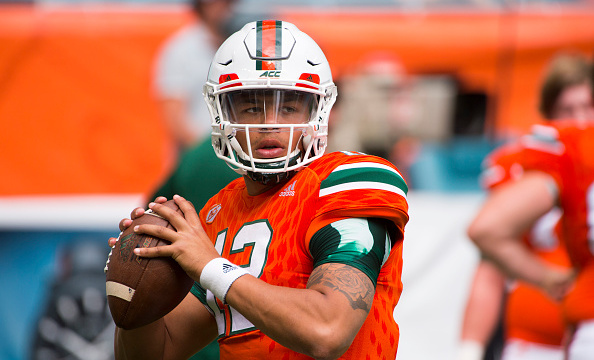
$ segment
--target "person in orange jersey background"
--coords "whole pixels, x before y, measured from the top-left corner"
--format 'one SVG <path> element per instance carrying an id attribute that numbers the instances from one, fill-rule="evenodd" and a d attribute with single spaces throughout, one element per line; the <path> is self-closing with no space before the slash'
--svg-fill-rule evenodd
<path id="1" fill-rule="evenodd" d="M 590 219 L 592 185 L 594 181 L 594 148 L 591 140 L 594 135 L 594 125 L 590 122 L 568 120 L 537 127 L 529 140 L 524 143 L 526 152 L 536 152 L 543 158 L 548 157 L 546 170 L 525 166 L 523 175 L 519 180 L 509 183 L 490 196 L 469 228 L 469 234 L 485 256 L 509 274 L 540 288 L 553 299 L 562 300 L 562 317 L 574 333 L 566 345 L 567 360 L 590 360 L 594 351 L 594 278 L 594 250 L 591 244 L 592 223 Z M 521 241 L 522 233 L 540 217 L 558 205 L 564 213 L 561 219 L 561 235 L 571 262 L 572 270 L 547 263 L 530 251 Z M 498 210 L 503 206 L 507 208 L 506 213 Z"/>
<path id="2" fill-rule="evenodd" d="M 504 307 L 503 328 L 505 341 L 501 359 L 563 359 L 563 346 L 567 339 L 567 332 L 562 317 L 560 303 L 535 287 L 520 281 L 513 281 L 504 297 L 506 277 L 494 264 L 483 258 L 478 265 L 470 292 L 461 335 L 461 344 L 458 360 L 482 359 L 486 344 L 493 334 L 499 319 L 500 309 Z M 592 68 L 588 60 L 582 55 L 563 52 L 552 60 L 545 74 L 541 88 L 539 108 L 547 123 L 569 118 L 586 122 L 594 119 L 592 80 Z M 546 171 L 550 167 L 548 156 L 532 151 L 526 151 L 527 142 L 533 142 L 535 133 L 504 145 L 493 152 L 484 160 L 484 170 L 481 177 L 482 186 L 492 194 L 508 183 L 522 178 L 526 167 Z M 559 222 L 562 212 L 559 207 L 555 207 L 541 218 L 522 236 L 529 249 L 546 263 L 565 268 L 570 268 L 569 260 L 562 244 Z M 501 207 L 500 211 L 507 212 L 507 207 Z"/>

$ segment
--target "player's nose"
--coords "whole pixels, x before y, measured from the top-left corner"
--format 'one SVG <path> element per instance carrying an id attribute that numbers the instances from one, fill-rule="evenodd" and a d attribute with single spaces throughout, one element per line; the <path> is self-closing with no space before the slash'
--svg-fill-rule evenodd
<path id="1" fill-rule="evenodd" d="M 267 106 L 266 108 L 265 106 L 264 120 L 264 124 L 277 124 L 278 122 L 278 112 L 273 110 L 273 107 L 269 106 Z"/>

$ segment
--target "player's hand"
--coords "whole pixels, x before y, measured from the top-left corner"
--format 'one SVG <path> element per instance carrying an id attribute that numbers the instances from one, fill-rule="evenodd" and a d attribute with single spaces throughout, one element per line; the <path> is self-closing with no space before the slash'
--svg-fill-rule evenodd
<path id="1" fill-rule="evenodd" d="M 108 240 L 108 245 L 111 247 L 115 246 L 115 245 L 119 239 L 119 236 L 131 225 L 133 220 L 141 216 L 145 213 L 145 209 L 139 207 L 134 209 L 131 213 L 130 218 L 126 218 L 121 220 L 119 224 L 120 233 L 118 237 L 110 237 Z M 166 197 L 160 196 L 155 199 L 155 203 L 163 203 L 167 201 Z"/>
<path id="2" fill-rule="evenodd" d="M 571 289 L 574 283 L 576 274 L 573 269 L 565 269 L 553 268 L 546 273 L 542 282 L 541 286 L 546 293 L 553 299 L 557 301 L 561 301 Z"/>
<path id="3" fill-rule="evenodd" d="M 142 257 L 161 257 L 168 256 L 177 261 L 190 277 L 199 282 L 202 270 L 209 261 L 220 256 L 214 247 L 211 241 L 203 229 L 198 215 L 192 204 L 178 195 L 176 195 L 172 198 L 182 211 L 183 215 L 157 202 L 149 204 L 149 208 L 159 215 L 168 220 L 175 229 L 170 229 L 162 226 L 146 224 L 134 227 L 135 232 L 149 235 L 169 241 L 171 245 L 134 249 L 135 254 Z"/>

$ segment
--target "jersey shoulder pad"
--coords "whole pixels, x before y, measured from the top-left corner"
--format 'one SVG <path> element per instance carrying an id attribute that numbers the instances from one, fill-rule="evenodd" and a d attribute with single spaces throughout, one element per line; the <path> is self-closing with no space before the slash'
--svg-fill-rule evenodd
<path id="1" fill-rule="evenodd" d="M 360 153 L 336 152 L 324 156 L 310 164 L 311 170 L 315 172 L 318 177 L 319 185 L 319 191 L 314 219 L 308 231 L 309 238 L 315 232 L 331 222 L 349 217 L 358 218 L 385 218 L 394 224 L 392 234 L 393 240 L 398 241 L 402 239 L 403 229 L 408 220 L 408 206 L 407 199 L 408 187 L 405 180 L 395 166 L 385 159 Z"/>
<path id="2" fill-rule="evenodd" d="M 309 166 L 317 175 L 320 180 L 320 197 L 343 191 L 362 189 L 370 189 L 385 190 L 393 192 L 405 197 L 408 192 L 408 187 L 404 178 L 393 164 L 386 160 L 378 157 L 356 152 L 336 152 L 324 156 Z"/>
<path id="3" fill-rule="evenodd" d="M 492 189 L 510 180 L 516 180 L 522 176 L 525 165 L 533 169 L 540 160 L 538 154 L 540 152 L 529 151 L 522 145 L 520 141 L 515 140 L 500 146 L 491 152 L 483 161 L 479 178 L 479 182 L 482 188 L 487 189 Z"/>
<path id="4" fill-rule="evenodd" d="M 532 126 L 531 132 L 520 139 L 521 144 L 525 150 L 532 151 L 537 151 L 554 155 L 562 155 L 566 148 L 560 140 L 560 133 L 558 128 L 552 125 L 544 125 L 538 124 Z"/>

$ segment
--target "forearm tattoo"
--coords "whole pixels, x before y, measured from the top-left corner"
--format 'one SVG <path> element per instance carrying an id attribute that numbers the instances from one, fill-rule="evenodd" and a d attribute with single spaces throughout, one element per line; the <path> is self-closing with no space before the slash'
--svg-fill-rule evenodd
<path id="1" fill-rule="evenodd" d="M 330 264 L 325 264 L 320 266 L 315 269 L 310 276 L 307 287 L 310 288 L 316 285 L 321 285 L 340 292 L 349 300 L 351 307 L 355 310 L 360 309 L 368 312 L 371 308 L 375 291 L 373 284 L 369 278 L 362 272 L 353 267 L 343 264 L 334 263 Z"/>

